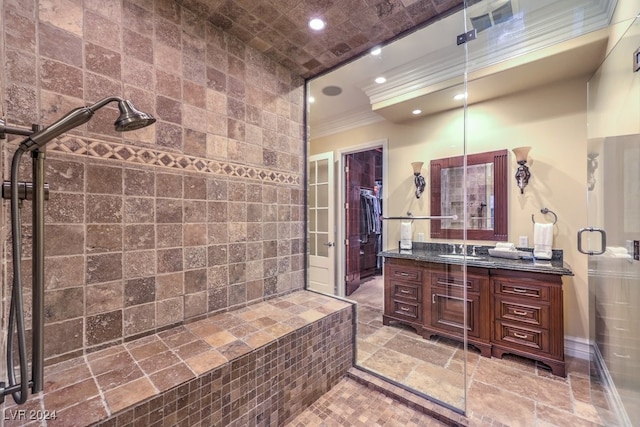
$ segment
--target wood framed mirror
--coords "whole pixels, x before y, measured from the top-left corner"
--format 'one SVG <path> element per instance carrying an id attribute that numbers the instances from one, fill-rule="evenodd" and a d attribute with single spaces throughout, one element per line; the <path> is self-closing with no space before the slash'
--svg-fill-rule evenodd
<path id="1" fill-rule="evenodd" d="M 466 178 L 467 199 L 465 204 L 464 193 L 465 174 L 464 167 L 464 156 L 459 156 L 433 160 L 430 162 L 431 216 L 446 216 L 457 215 L 457 220 L 431 220 L 431 238 L 450 239 L 463 239 L 465 222 L 467 226 L 467 240 L 478 240 L 508 241 L 508 149 L 496 151 L 467 155 Z"/>

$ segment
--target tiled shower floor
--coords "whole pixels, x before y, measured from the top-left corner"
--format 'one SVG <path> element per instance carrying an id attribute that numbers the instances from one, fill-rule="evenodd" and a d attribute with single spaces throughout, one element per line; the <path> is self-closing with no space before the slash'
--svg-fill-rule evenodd
<path id="1" fill-rule="evenodd" d="M 467 353 L 468 404 L 466 413 L 473 425 L 572 426 L 616 426 L 613 415 L 609 412 L 604 392 L 601 386 L 591 383 L 588 361 L 567 357 L 567 378 L 553 376 L 545 366 L 529 359 L 508 355 L 501 359 L 481 357 L 477 351 L 470 349 Z M 462 407 L 464 402 L 463 387 L 463 364 L 464 358 L 462 346 L 457 342 L 438 338 L 426 340 L 409 328 L 398 325 L 382 326 L 381 302 L 370 289 L 361 297 L 357 296 L 360 290 L 350 297 L 359 302 L 358 315 L 357 359 L 360 366 L 394 380 L 456 407 Z"/>

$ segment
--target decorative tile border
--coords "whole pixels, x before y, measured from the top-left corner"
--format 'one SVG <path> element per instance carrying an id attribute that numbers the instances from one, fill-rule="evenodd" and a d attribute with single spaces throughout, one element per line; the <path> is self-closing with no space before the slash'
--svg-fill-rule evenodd
<path id="1" fill-rule="evenodd" d="M 76 136 L 64 136 L 53 141 L 47 145 L 47 150 L 61 153 L 105 159 L 163 167 L 187 171 L 206 173 L 232 177 L 253 179 L 266 182 L 296 186 L 301 183 L 301 175 L 260 168 L 248 165 L 237 164 L 164 151 L 132 145 L 80 137 Z"/>

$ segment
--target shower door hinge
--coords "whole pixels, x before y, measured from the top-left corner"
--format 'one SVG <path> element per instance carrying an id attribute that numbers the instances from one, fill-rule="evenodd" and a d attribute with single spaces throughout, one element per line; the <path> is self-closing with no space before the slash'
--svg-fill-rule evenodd
<path id="1" fill-rule="evenodd" d="M 476 28 L 465 33 L 460 34 L 456 37 L 456 41 L 457 45 L 460 45 L 472 40 L 476 40 L 477 36 Z"/>
<path id="2" fill-rule="evenodd" d="M 18 182 L 18 195 L 20 200 L 32 200 L 33 190 L 33 182 Z M 11 199 L 11 181 L 4 181 L 2 184 L 2 199 Z M 49 184 L 44 183 L 45 200 L 49 200 Z"/>

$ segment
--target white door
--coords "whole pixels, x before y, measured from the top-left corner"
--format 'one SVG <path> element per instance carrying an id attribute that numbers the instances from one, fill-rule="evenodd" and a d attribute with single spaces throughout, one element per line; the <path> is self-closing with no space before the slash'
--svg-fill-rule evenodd
<path id="1" fill-rule="evenodd" d="M 316 291 L 334 295 L 335 274 L 334 207 L 334 168 L 333 151 L 310 156 L 309 161 L 308 217 L 309 249 L 309 289 Z"/>

